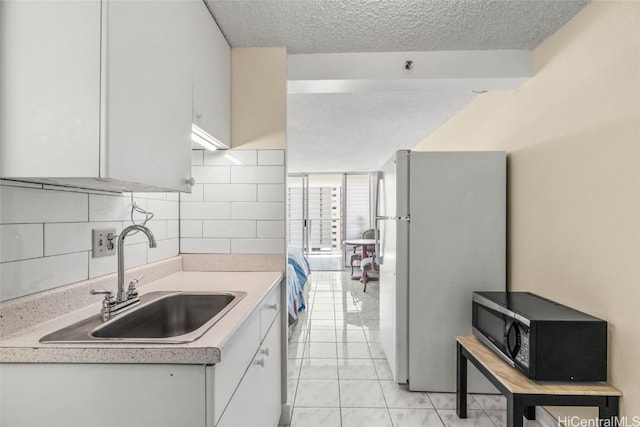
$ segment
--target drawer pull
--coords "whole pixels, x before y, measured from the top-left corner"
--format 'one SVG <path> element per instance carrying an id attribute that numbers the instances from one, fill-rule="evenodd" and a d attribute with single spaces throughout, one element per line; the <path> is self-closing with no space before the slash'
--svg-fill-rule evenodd
<path id="1" fill-rule="evenodd" d="M 272 309 L 276 311 L 278 310 L 278 304 L 276 303 L 272 304 L 268 304 L 266 307 L 269 309 Z"/>
<path id="2" fill-rule="evenodd" d="M 265 365 L 265 358 L 261 358 L 257 360 L 256 359 L 256 364 L 262 367 L 266 366 Z"/>
<path id="3" fill-rule="evenodd" d="M 261 353 L 265 355 L 265 356 L 269 356 L 269 354 L 270 352 L 268 347 L 261 349 Z"/>

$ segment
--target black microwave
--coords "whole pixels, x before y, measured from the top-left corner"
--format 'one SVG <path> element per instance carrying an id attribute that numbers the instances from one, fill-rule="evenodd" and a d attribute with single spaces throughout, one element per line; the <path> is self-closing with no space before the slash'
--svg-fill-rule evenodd
<path id="1" fill-rule="evenodd" d="M 472 307 L 472 333 L 484 344 L 508 363 L 529 378 L 536 381 L 607 381 L 607 322 L 528 292 L 474 292 Z"/>

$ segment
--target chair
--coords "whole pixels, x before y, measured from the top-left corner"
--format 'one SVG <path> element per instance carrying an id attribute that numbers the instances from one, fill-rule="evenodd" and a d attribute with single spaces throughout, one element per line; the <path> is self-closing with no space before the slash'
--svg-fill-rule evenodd
<path id="1" fill-rule="evenodd" d="M 364 286 L 363 292 L 366 292 L 367 285 L 368 281 L 372 279 L 372 275 L 378 275 L 379 268 L 374 255 L 373 257 L 368 257 L 361 261 L 361 265 L 362 273 L 361 281 L 363 282 Z"/>
<path id="2" fill-rule="evenodd" d="M 353 275 L 354 266 L 360 266 L 362 259 L 361 251 L 358 251 L 358 246 L 354 246 L 352 255 L 350 256 L 351 276 Z M 369 229 L 364 231 L 361 235 L 361 239 L 375 239 L 375 229 Z M 375 250 L 375 245 L 367 245 L 366 250 L 368 254 L 374 254 Z M 354 262 L 358 262 L 358 264 L 354 264 Z"/>

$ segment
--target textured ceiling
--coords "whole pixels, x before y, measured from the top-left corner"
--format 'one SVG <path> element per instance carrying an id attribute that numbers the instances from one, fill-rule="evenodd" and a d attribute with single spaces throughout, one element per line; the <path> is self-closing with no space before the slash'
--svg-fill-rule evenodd
<path id="1" fill-rule="evenodd" d="M 260 47 L 285 46 L 290 54 L 312 53 L 483 50 L 513 49 L 532 50 L 581 10 L 590 0 L 422 0 L 318 0 L 314 1 L 294 0 L 224 1 L 206 0 L 212 13 L 232 47 Z M 467 104 L 474 96 L 470 91 L 443 87 L 421 92 L 383 92 L 316 94 L 289 94 L 287 106 L 287 144 L 289 172 L 336 172 L 377 170 L 396 149 L 411 149 Z"/>
<path id="2" fill-rule="evenodd" d="M 271 0 L 248 1 L 236 0 L 219 1 L 206 0 L 221 29 L 233 47 L 257 47 L 286 46 L 289 53 L 373 52 L 448 50 L 533 49 L 566 22 L 587 4 L 589 0 L 500 0 L 496 1 L 478 0 L 389 0 L 383 1 L 361 0 L 323 0 L 309 1 L 291 0 L 287 1 Z"/>
<path id="3" fill-rule="evenodd" d="M 303 172 L 353 172 L 378 170 L 394 151 L 400 149 L 411 149 L 421 140 L 440 126 L 474 97 L 470 91 L 464 90 L 443 89 L 426 92 L 394 92 L 288 95 L 287 112 L 288 169 L 290 173 Z"/>

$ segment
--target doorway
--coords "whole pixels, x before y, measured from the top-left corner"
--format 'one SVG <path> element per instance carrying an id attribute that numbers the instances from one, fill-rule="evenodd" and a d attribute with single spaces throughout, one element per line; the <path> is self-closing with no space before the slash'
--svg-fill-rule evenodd
<path id="1" fill-rule="evenodd" d="M 351 249 L 346 253 L 343 241 L 350 238 L 359 238 L 362 232 L 370 227 L 370 174 L 328 174 L 301 174 L 289 175 L 287 184 L 288 244 L 302 248 L 308 259 L 312 270 L 319 271 L 334 271 L 343 270 L 348 263 Z"/>

